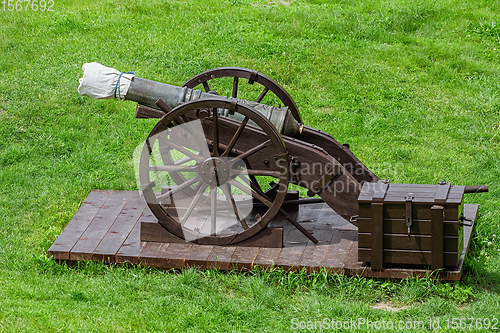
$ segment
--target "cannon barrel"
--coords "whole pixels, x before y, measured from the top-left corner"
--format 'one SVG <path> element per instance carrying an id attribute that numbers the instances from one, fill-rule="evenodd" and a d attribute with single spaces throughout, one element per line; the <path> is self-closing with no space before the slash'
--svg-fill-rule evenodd
<path id="1" fill-rule="evenodd" d="M 198 99 L 214 97 L 214 95 L 197 90 L 158 82 L 138 77 L 131 73 L 122 73 L 115 69 L 104 66 L 97 63 L 91 63 L 83 65 L 84 76 L 80 81 L 79 92 L 81 95 L 88 96 L 100 99 L 105 98 L 115 98 L 125 100 L 130 100 L 144 105 L 155 106 L 156 101 L 159 99 L 163 100 L 169 107 L 173 108 L 182 103 Z M 298 123 L 292 115 L 288 107 L 276 107 L 251 101 L 243 100 L 230 97 L 236 101 L 250 106 L 265 116 L 276 128 L 280 133 L 289 136 L 296 136 L 301 134 L 303 129 L 303 124 Z M 241 121 L 245 118 L 238 113 L 234 114 L 230 114 L 229 110 L 219 110 L 219 114 Z"/>

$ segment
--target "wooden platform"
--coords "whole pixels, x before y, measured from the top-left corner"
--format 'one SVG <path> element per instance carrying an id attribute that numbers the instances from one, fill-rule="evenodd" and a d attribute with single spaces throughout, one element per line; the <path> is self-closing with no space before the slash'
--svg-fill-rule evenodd
<path id="1" fill-rule="evenodd" d="M 284 228 L 284 248 L 277 248 L 220 246 L 147 242 L 140 242 L 140 229 L 141 221 L 156 221 L 139 192 L 129 191 L 93 190 L 61 234 L 48 250 L 48 255 L 60 260 L 68 261 L 87 260 L 137 264 L 168 268 L 178 268 L 191 267 L 248 270 L 257 266 L 268 268 L 273 265 L 289 270 L 298 270 L 305 269 L 309 272 L 319 271 L 322 266 L 332 272 L 369 277 L 394 278 L 404 278 L 412 276 L 426 277 L 430 272 L 420 267 L 390 268 L 375 271 L 358 261 L 357 229 L 333 211 L 324 203 L 301 205 L 298 211 L 291 215 L 319 240 L 319 244 L 313 244 L 287 221 L 277 218 L 269 226 Z M 473 226 L 465 226 L 464 231 L 464 251 L 459 264 L 456 268 L 439 272 L 438 278 L 444 280 L 460 280 L 462 267 L 469 243 Z M 475 219 L 478 205 L 465 204 L 464 209 L 466 218 Z"/>

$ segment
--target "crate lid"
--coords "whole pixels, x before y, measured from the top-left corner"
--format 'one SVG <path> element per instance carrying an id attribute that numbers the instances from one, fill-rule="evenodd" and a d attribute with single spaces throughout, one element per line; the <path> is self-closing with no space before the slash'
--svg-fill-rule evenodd
<path id="1" fill-rule="evenodd" d="M 447 204 L 459 204 L 462 202 L 465 186 L 450 185 L 450 183 L 430 184 L 393 184 L 388 181 L 382 180 L 376 183 L 364 183 L 360 194 L 358 198 L 359 203 L 383 202 L 386 203 L 405 203 L 408 196 L 413 197 L 412 203 Z"/>

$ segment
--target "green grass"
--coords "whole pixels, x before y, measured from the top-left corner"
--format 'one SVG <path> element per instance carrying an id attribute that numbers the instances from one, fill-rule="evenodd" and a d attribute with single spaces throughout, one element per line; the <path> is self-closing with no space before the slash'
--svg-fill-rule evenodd
<path id="1" fill-rule="evenodd" d="M 500 225 L 498 181 L 500 177 L 500 1 L 489 0 L 467 2 L 446 0 L 430 1 L 268 1 L 264 0 L 200 1 L 55 1 L 54 12 L 1 12 L 0 21 L 0 309 L 0 331 L 76 331 L 87 332 L 114 331 L 207 331 L 268 332 L 291 331 L 291 320 L 354 319 L 361 317 L 373 320 L 439 320 L 444 331 L 446 318 L 491 317 L 500 314 Z M 279 272 L 224 273 L 216 271 L 163 272 L 144 268 L 85 263 L 73 268 L 57 264 L 44 255 L 92 189 L 135 190 L 132 152 L 154 126 L 154 120 L 135 120 L 133 103 L 83 98 L 76 92 L 83 62 L 95 61 L 125 71 L 134 70 L 138 76 L 177 85 L 207 69 L 224 66 L 239 66 L 259 70 L 281 83 L 294 98 L 306 124 L 332 134 L 339 142 L 348 142 L 356 155 L 382 178 L 405 183 L 434 183 L 444 180 L 463 185 L 490 184 L 489 194 L 468 195 L 464 201 L 481 205 L 463 282 L 450 284 L 426 279 L 391 281 Z M 379 301 L 402 309 L 396 313 L 372 308 Z"/>

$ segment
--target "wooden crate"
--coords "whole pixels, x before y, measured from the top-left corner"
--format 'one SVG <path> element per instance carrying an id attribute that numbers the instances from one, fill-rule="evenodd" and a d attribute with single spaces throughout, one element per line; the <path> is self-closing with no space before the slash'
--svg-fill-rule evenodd
<path id="1" fill-rule="evenodd" d="M 449 183 L 442 182 L 437 185 L 391 184 L 387 181 L 380 181 L 376 183 L 365 183 L 358 199 L 359 208 L 358 227 L 358 261 L 371 263 L 371 269 L 382 269 L 384 264 L 399 265 L 404 264 L 431 266 L 432 270 L 457 266 L 463 250 L 463 234 L 462 219 L 464 186 L 453 186 Z M 410 232 L 408 235 L 408 225 L 410 225 Z"/>

